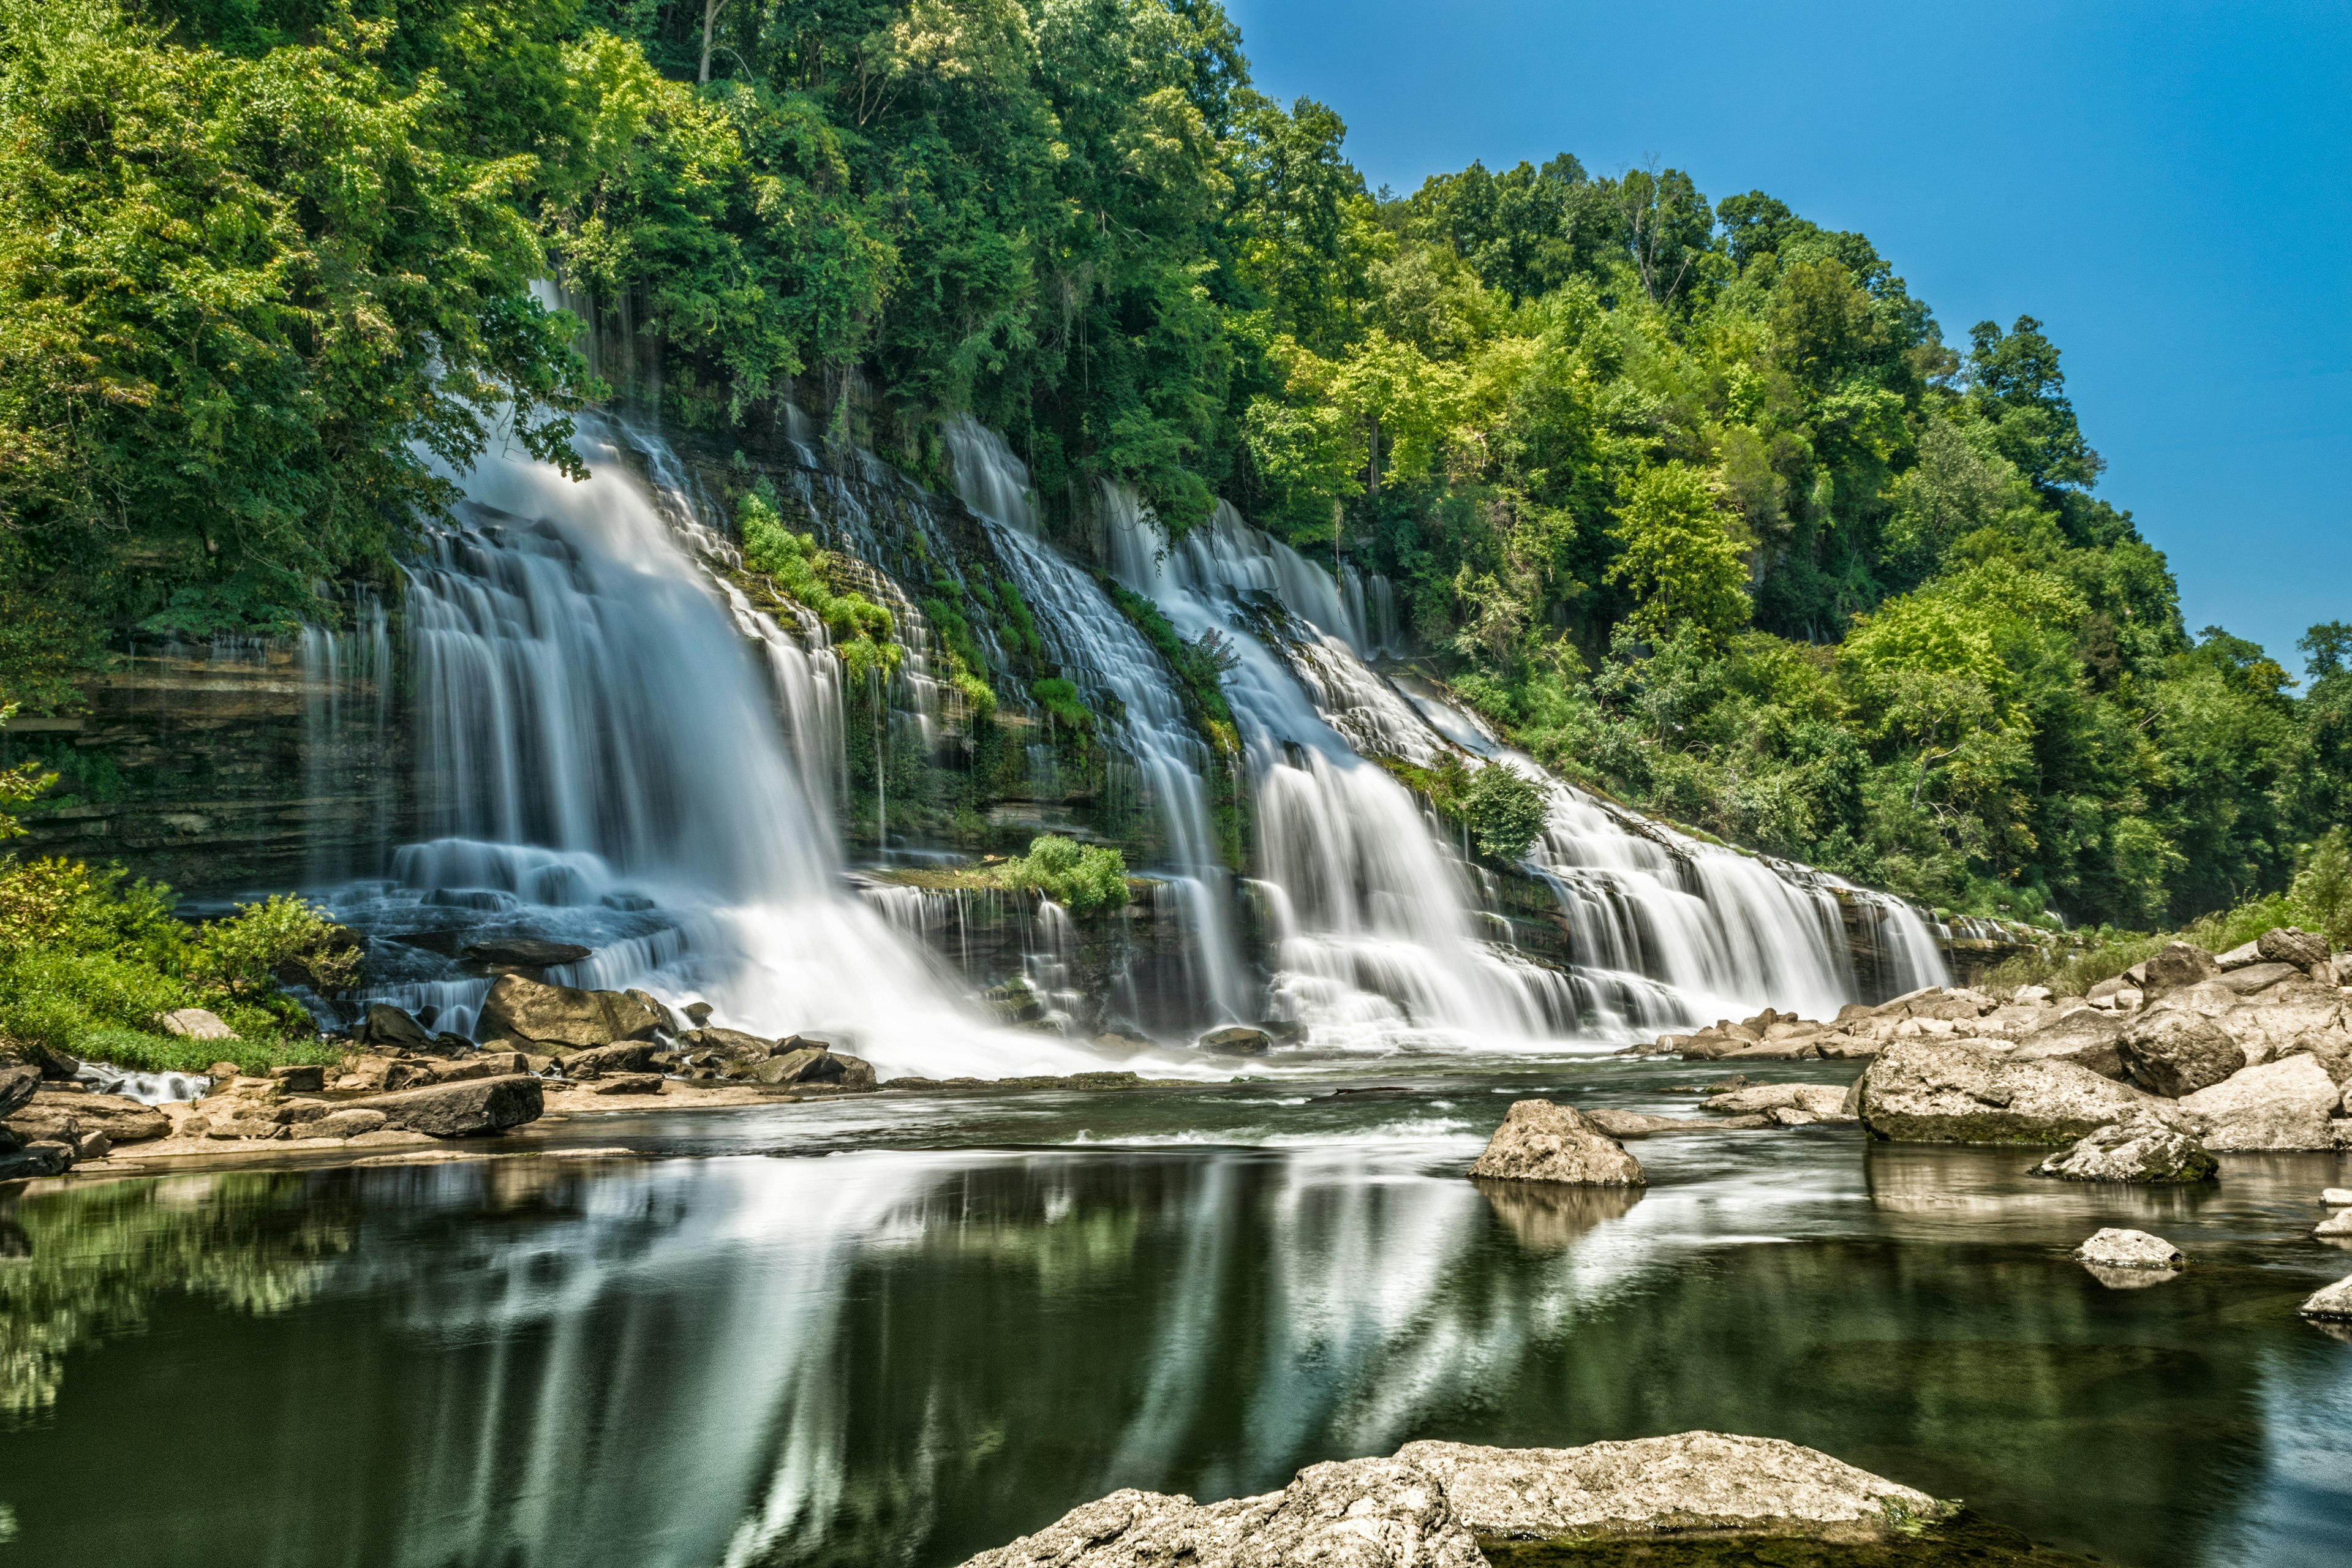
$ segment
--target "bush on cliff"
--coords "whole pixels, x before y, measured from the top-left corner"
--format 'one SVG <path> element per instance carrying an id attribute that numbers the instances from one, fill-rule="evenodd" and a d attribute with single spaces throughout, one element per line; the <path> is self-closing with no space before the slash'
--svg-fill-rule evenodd
<path id="1" fill-rule="evenodd" d="M 1034 838 L 1027 855 L 1007 860 L 988 872 L 992 883 L 1011 890 L 1036 892 L 1079 915 L 1122 908 L 1129 897 L 1124 858 L 1118 849 L 1097 846 L 1081 846 L 1067 837 L 1047 834 Z"/>

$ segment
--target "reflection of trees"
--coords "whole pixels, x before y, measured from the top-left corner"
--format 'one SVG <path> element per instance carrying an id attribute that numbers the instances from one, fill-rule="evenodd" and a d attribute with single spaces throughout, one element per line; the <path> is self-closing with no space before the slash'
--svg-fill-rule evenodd
<path id="1" fill-rule="evenodd" d="M 296 1304 L 311 1294 L 323 1259 L 349 1247 L 352 1226 L 344 1205 L 318 1191 L 318 1179 L 297 1173 L 253 1173 L 77 1185 L 0 1207 L 0 1416 L 22 1417 L 55 1402 L 68 1352 L 98 1338 L 142 1329 L 158 1297 L 179 1290 L 246 1312 L 268 1315 Z"/>

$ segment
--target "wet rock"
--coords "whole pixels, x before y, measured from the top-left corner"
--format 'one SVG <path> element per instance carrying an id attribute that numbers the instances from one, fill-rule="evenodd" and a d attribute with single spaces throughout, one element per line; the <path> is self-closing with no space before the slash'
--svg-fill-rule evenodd
<path id="1" fill-rule="evenodd" d="M 1473 1177 L 1617 1186 L 1646 1185 L 1646 1177 L 1637 1159 L 1573 1108 L 1541 1100 L 1517 1100 L 1470 1172 Z"/>
<path id="2" fill-rule="evenodd" d="M 2159 1184 L 2190 1183 L 2212 1179 L 2219 1165 L 2179 1113 L 2168 1108 L 2145 1106 L 2133 1109 L 2114 1123 L 2100 1128 L 2033 1168 L 2032 1173 L 2074 1181 Z"/>
<path id="3" fill-rule="evenodd" d="M 223 1020 L 208 1010 L 191 1007 L 170 1011 L 160 1016 L 159 1020 L 165 1032 L 175 1037 L 197 1039 L 233 1040 L 238 1037 Z"/>
<path id="4" fill-rule="evenodd" d="M 2299 1314 L 2307 1319 L 2330 1321 L 2352 1321 L 2352 1275 L 2323 1288 L 2305 1300 L 2298 1309 Z"/>
<path id="5" fill-rule="evenodd" d="M 706 1026 L 714 1010 L 711 1005 L 702 1002 L 696 1002 L 686 1005 L 681 1011 L 693 1027 L 699 1028 Z"/>
<path id="6" fill-rule="evenodd" d="M 581 1080 L 594 1079 L 606 1073 L 642 1074 L 650 1070 L 657 1048 L 652 1042 L 625 1042 L 567 1054 L 560 1058 L 563 1074 L 567 1079 Z"/>
<path id="7" fill-rule="evenodd" d="M 316 1093 L 324 1089 L 326 1069 L 320 1065 L 289 1065 L 270 1068 L 269 1077 L 281 1091 L 291 1093 Z"/>
<path id="8" fill-rule="evenodd" d="M 2342 1092 L 2320 1063 L 2309 1054 L 2295 1054 L 2272 1063 L 2244 1068 L 2225 1080 L 2179 1100 L 2179 1110 L 2190 1115 L 2207 1146 L 2214 1151 L 2323 1150 L 2336 1147 L 2331 1115 L 2340 1108 Z"/>
<path id="9" fill-rule="evenodd" d="M 0 1181 L 48 1177 L 63 1174 L 75 1161 L 72 1146 L 65 1142 L 46 1139 L 29 1142 L 11 1152 L 0 1152 Z"/>
<path id="10" fill-rule="evenodd" d="M 1234 1055 L 1261 1055 L 1271 1049 L 1274 1044 L 1273 1037 L 1264 1029 L 1244 1026 L 1234 1026 L 1215 1030 L 1201 1037 L 1197 1043 L 1200 1049 L 1217 1054 Z"/>
<path id="11" fill-rule="evenodd" d="M 462 949 L 462 957 L 473 963 L 530 969 L 542 969 L 578 963 L 593 955 L 593 949 L 575 944 L 527 937 L 506 937 L 468 944 Z"/>
<path id="12" fill-rule="evenodd" d="M 37 1068 L 21 1064 L 0 1065 L 0 1121 L 4 1121 L 31 1100 L 37 1090 L 42 1077 Z"/>
<path id="13" fill-rule="evenodd" d="M 584 1049 L 635 1039 L 649 1039 L 663 1024 L 667 1015 L 625 993 L 584 990 L 545 984 L 513 973 L 497 979 L 483 1004 L 479 1031 L 487 1040 L 511 1038 Z"/>
<path id="14" fill-rule="evenodd" d="M 2173 992 L 2216 978 L 2221 972 L 2211 952 L 2185 942 L 2176 942 L 2168 943 L 2141 965 L 2141 988 L 2151 1002 Z"/>
<path id="15" fill-rule="evenodd" d="M 2315 966 L 2326 963 L 2330 957 L 2329 943 L 2324 936 L 2305 931 L 2298 928 L 2273 928 L 2261 934 L 2255 944 L 2262 958 L 2267 961 L 2290 964 L 2307 973 Z"/>
<path id="16" fill-rule="evenodd" d="M 51 1139 L 69 1144 L 89 1131 L 103 1131 L 117 1144 L 153 1140 L 168 1135 L 170 1121 L 161 1111 L 123 1096 L 43 1089 L 6 1119 L 8 1125 L 26 1140 Z"/>
<path id="17" fill-rule="evenodd" d="M 2135 1020 L 2121 1033 L 2118 1050 L 2133 1081 L 2153 1092 L 2177 1099 L 2226 1079 L 2246 1065 L 2243 1053 L 2230 1031 L 2200 1013 L 2166 1008 Z"/>
<path id="18" fill-rule="evenodd" d="M 664 1033 L 675 1036 L 682 1032 L 685 1026 L 667 1004 L 642 989 L 629 988 L 621 993 L 623 996 L 635 1003 L 655 1020 L 655 1026 Z"/>
<path id="19" fill-rule="evenodd" d="M 386 1004 L 370 1005 L 359 1028 L 354 1031 L 353 1038 L 361 1045 L 393 1050 L 428 1050 L 434 1047 L 434 1034 L 404 1010 Z"/>
<path id="20" fill-rule="evenodd" d="M 582 1087 L 585 1092 L 598 1096 L 657 1095 L 662 1091 L 663 1076 L 656 1073 L 621 1073 L 607 1074 Z"/>
<path id="21" fill-rule="evenodd" d="M 1840 1086 L 1811 1084 L 1778 1084 L 1749 1087 L 1717 1095 L 1702 1101 L 1700 1109 L 1734 1115 L 1769 1113 L 1786 1110 L 1805 1112 L 1816 1119 L 1841 1119 L 1847 1090 Z"/>
<path id="22" fill-rule="evenodd" d="M 2064 1061 L 2110 1079 L 2121 1079 L 2126 1072 L 2118 1044 L 2126 1026 L 2126 1019 L 2096 1008 L 2084 1006 L 2064 1014 L 2021 1037 L 2011 1059 Z"/>
<path id="23" fill-rule="evenodd" d="M 1983 1046 L 1956 1041 L 1900 1041 L 1875 1058 L 1862 1078 L 1856 1107 L 1860 1119 L 1875 1138 L 1906 1142 L 2048 1144 L 2077 1142 L 2148 1099 L 2143 1092 L 2066 1061 L 2017 1060 Z"/>
<path id="24" fill-rule="evenodd" d="M 2187 1260 L 2181 1252 L 2167 1241 L 2140 1230 L 2109 1227 L 2097 1231 L 2076 1249 L 2075 1256 L 2084 1262 L 2111 1268 L 2165 1269 L 2179 1268 Z"/>
<path id="25" fill-rule="evenodd" d="M 525 1074 L 449 1084 L 441 1084 L 371 1097 L 350 1107 L 383 1112 L 386 1128 L 446 1138 L 496 1132 L 536 1120 L 544 1110 L 541 1080 Z"/>

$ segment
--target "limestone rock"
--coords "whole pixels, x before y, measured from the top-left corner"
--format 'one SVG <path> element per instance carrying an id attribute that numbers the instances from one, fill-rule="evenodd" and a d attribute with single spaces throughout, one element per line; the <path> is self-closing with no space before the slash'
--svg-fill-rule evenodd
<path id="1" fill-rule="evenodd" d="M 2336 1146 L 2330 1116 L 2340 1107 L 2342 1093 L 2321 1064 L 2309 1054 L 2295 1054 L 2271 1063 L 2244 1068 L 2225 1080 L 2182 1098 L 2178 1106 L 2192 1117 L 2208 1148 L 2218 1151 L 2326 1150 Z"/>
<path id="2" fill-rule="evenodd" d="M 2109 1079 L 2122 1079 L 2126 1071 L 2118 1046 L 2127 1021 L 2107 1011 L 2082 1006 L 2036 1028 L 2020 1040 L 2011 1059 L 2067 1061 Z"/>
<path id="3" fill-rule="evenodd" d="M 492 939 L 465 946 L 462 957 L 474 963 L 537 969 L 576 963 L 593 955 L 593 949 L 576 944 L 520 936 Z"/>
<path id="4" fill-rule="evenodd" d="M 2165 1007 L 2133 1021 L 2121 1034 L 2118 1049 L 2134 1081 L 2156 1093 L 2175 1099 L 2225 1080 L 2245 1065 L 2244 1056 L 2233 1037 L 2222 1026 L 2200 1013 Z"/>
<path id="5" fill-rule="evenodd" d="M 2074 1142 L 2148 1100 L 2143 1092 L 2065 1061 L 2012 1059 L 1988 1047 L 1958 1041 L 1901 1041 L 1876 1058 L 1861 1079 L 1857 1108 L 1860 1118 L 1874 1136 L 1890 1141 L 2043 1144 Z"/>
<path id="6" fill-rule="evenodd" d="M 511 973 L 499 977 L 482 1004 L 479 1029 L 485 1038 L 508 1038 L 585 1048 L 650 1037 L 666 1021 L 666 1012 L 656 1013 L 657 1004 L 638 1000 L 625 993 L 584 990 L 545 984 Z"/>
<path id="7" fill-rule="evenodd" d="M 2085 1262 L 2109 1268 L 2178 1268 L 2187 1261 L 2183 1254 L 2170 1243 L 2147 1233 L 2133 1229 L 2109 1227 L 2099 1230 L 2078 1247 L 2075 1256 Z"/>
<path id="8" fill-rule="evenodd" d="M 690 1056 L 710 1055 L 725 1060 L 754 1062 L 764 1061 L 774 1053 L 774 1043 L 738 1031 L 704 1026 L 679 1037 L 677 1048 Z"/>
<path id="9" fill-rule="evenodd" d="M 2053 1001 L 2053 994 L 2049 987 L 2038 985 L 2028 985 L 2017 988 L 2011 997 L 2011 1003 L 2018 1005 L 2046 1005 Z"/>
<path id="10" fill-rule="evenodd" d="M 1262 1055 L 1273 1047 L 1273 1037 L 1265 1030 L 1245 1026 L 1234 1026 L 1214 1030 L 1201 1037 L 1197 1043 L 1199 1048 L 1212 1053 L 1230 1055 Z"/>
<path id="11" fill-rule="evenodd" d="M 68 1142 L 53 1140 L 39 1140 L 26 1144 L 11 1152 L 0 1152 L 0 1181 L 56 1176 L 64 1173 L 74 1162 L 73 1149 Z"/>
<path id="12" fill-rule="evenodd" d="M 2314 966 L 2326 962 L 2330 956 L 2329 943 L 2324 936 L 2294 928 L 2273 928 L 2265 931 L 2257 939 L 2256 945 L 2262 957 L 2269 962 L 2288 963 L 2307 972 Z"/>
<path id="13" fill-rule="evenodd" d="M 383 1114 L 385 1128 L 446 1138 L 495 1132 L 536 1120 L 543 1110 L 542 1084 L 536 1077 L 518 1075 L 422 1088 L 375 1096 L 351 1104 L 348 1109 L 373 1110 Z"/>
<path id="14" fill-rule="evenodd" d="M 181 1037 L 213 1040 L 233 1040 L 238 1037 L 223 1020 L 208 1010 L 191 1007 L 173 1010 L 160 1016 L 159 1021 L 167 1034 Z"/>
<path id="15" fill-rule="evenodd" d="M 597 1096 L 658 1095 L 662 1091 L 663 1077 L 657 1073 L 607 1073 L 593 1081 L 582 1086 L 585 1092 Z"/>
<path id="16" fill-rule="evenodd" d="M 772 1058 L 755 1066 L 751 1075 L 754 1081 L 774 1085 L 834 1085 L 849 1089 L 866 1089 L 877 1087 L 877 1076 L 869 1064 L 855 1057 L 835 1053 L 822 1047 L 809 1046 Z"/>
<path id="17" fill-rule="evenodd" d="M 269 1077 L 281 1090 L 290 1093 L 315 1093 L 323 1089 L 325 1068 L 321 1065 L 305 1064 L 281 1066 L 270 1069 Z"/>
<path id="18" fill-rule="evenodd" d="M 37 1068 L 21 1064 L 0 1065 L 0 1121 L 4 1121 L 31 1100 L 37 1091 L 42 1078 Z"/>
<path id="19" fill-rule="evenodd" d="M 2175 942 L 2167 944 L 2140 966 L 2143 976 L 2141 988 L 2151 1002 L 2170 993 L 2217 977 L 2221 972 L 2212 953 L 2186 942 Z"/>
<path id="20" fill-rule="evenodd" d="M 103 1131 L 116 1144 L 164 1138 L 170 1131 L 169 1120 L 157 1110 L 123 1096 L 42 1089 L 6 1120 L 17 1134 L 29 1140 L 51 1139 L 70 1144 L 88 1131 Z"/>
<path id="21" fill-rule="evenodd" d="M 303 1135 L 316 1137 L 353 1138 L 384 1129 L 388 1120 L 382 1110 L 359 1107 L 346 1107 L 333 1110 L 305 1126 Z"/>
<path id="22" fill-rule="evenodd" d="M 1618 1186 L 1645 1186 L 1647 1179 L 1637 1159 L 1573 1108 L 1541 1100 L 1517 1101 L 1470 1172 L 1474 1177 Z"/>
<path id="23" fill-rule="evenodd" d="M 2225 970 L 2218 982 L 2239 995 L 2252 995 L 2288 980 L 2307 978 L 2304 971 L 2291 964 L 2271 962 L 2258 961 L 2251 963 Z"/>
<path id="24" fill-rule="evenodd" d="M 1748 1087 L 1717 1095 L 1702 1101 L 1699 1109 L 1736 1115 L 1767 1113 L 1786 1110 L 1804 1111 L 1818 1119 L 1840 1119 L 1847 1090 L 1841 1086 L 1812 1084 L 1774 1084 Z"/>
<path id="25" fill-rule="evenodd" d="M 360 1045 L 393 1051 L 433 1049 L 435 1041 L 434 1034 L 402 1008 L 381 1003 L 371 1005 L 352 1037 Z"/>
<path id="26" fill-rule="evenodd" d="M 649 1070 L 657 1047 L 653 1042 L 625 1042 L 566 1054 L 560 1058 L 565 1079 L 578 1080 L 593 1079 L 606 1073 L 641 1074 Z"/>
<path id="27" fill-rule="evenodd" d="M 1479 1534 L 1519 1539 L 1673 1534 L 1699 1531 L 1805 1536 L 1833 1541 L 1877 1541 L 1950 1513 L 1949 1505 L 1809 1448 L 1780 1439 L 1696 1431 L 1670 1436 L 1559 1449 L 1505 1449 L 1433 1441 L 1409 1443 L 1396 1456 L 1437 1476 L 1454 1517 Z"/>
<path id="28" fill-rule="evenodd" d="M 2315 1227 L 2312 1233 L 2315 1237 L 2326 1238 L 2340 1237 L 2352 1237 L 2352 1210 L 2345 1210 L 2333 1213 Z"/>
<path id="29" fill-rule="evenodd" d="M 2314 1293 L 2298 1309 L 2299 1314 L 2308 1319 L 2326 1321 L 2352 1321 L 2352 1275 Z"/>
<path id="30" fill-rule="evenodd" d="M 1039 1531 L 970 1559 L 962 1568 L 1157 1568 L 1181 1563 L 1186 1568 L 1230 1568 L 1240 1536 L 1254 1512 L 1270 1507 L 1277 1494 L 1203 1506 L 1184 1496 L 1151 1493 L 1128 1489 L 1083 1505 Z"/>
<path id="31" fill-rule="evenodd" d="M 2032 1173 L 2077 1181 L 2165 1184 L 2198 1182 L 2212 1178 L 2219 1164 L 2177 1111 L 2144 1105 L 2129 1110 L 2117 1121 L 2098 1129 L 2034 1168 Z"/>
<path id="32" fill-rule="evenodd" d="M 1624 1110 L 1602 1108 L 1582 1111 L 1585 1118 L 1610 1136 L 1618 1139 L 1655 1134 L 1717 1131 L 1730 1125 L 1758 1125 L 1760 1121 L 1731 1122 L 1717 1119 L 1660 1117 Z"/>

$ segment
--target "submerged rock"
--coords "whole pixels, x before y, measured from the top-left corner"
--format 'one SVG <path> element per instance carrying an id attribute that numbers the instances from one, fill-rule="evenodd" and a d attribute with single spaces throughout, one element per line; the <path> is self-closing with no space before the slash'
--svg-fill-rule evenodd
<path id="1" fill-rule="evenodd" d="M 2341 1107 L 2342 1092 L 2316 1058 L 2298 1052 L 2271 1063 L 2246 1068 L 2224 1080 L 2181 1099 L 2179 1108 L 2193 1116 L 2207 1147 L 2217 1151 L 2324 1150 L 2336 1147 L 2333 1115 Z"/>
<path id="2" fill-rule="evenodd" d="M 1612 1138 L 1573 1108 L 1541 1100 L 1516 1101 L 1469 1173 L 1474 1177 L 1614 1186 L 1646 1185 L 1646 1176 L 1638 1161 Z"/>
<path id="3" fill-rule="evenodd" d="M 2177 1099 L 2225 1079 L 2245 1066 L 2244 1055 L 2230 1032 L 2211 1018 L 2195 1011 L 2158 1009 L 2133 1022 L 2120 1036 L 2118 1050 L 2132 1080 L 2158 1094 Z"/>
<path id="4" fill-rule="evenodd" d="M 1871 1542 L 1893 1539 L 1948 1516 L 1951 1506 L 1811 1449 L 1776 1439 L 1695 1432 L 1566 1449 L 1506 1449 L 1442 1442 L 1410 1443 L 1393 1457 L 1309 1465 L 1282 1491 L 1204 1506 L 1180 1496 L 1122 1490 L 1076 1510 L 1042 1531 L 969 1560 L 964 1568 L 1467 1568 L 1485 1562 L 1475 1537 L 1544 1540 L 1725 1534 Z"/>
<path id="5" fill-rule="evenodd" d="M 2077 1248 L 2075 1256 L 2085 1263 L 2108 1268 L 2159 1269 L 2177 1269 L 2186 1263 L 2185 1256 L 2170 1243 L 2144 1231 L 2111 1227 L 2100 1229 Z"/>
<path id="6" fill-rule="evenodd" d="M 2147 1105 L 2132 1109 L 2116 1122 L 2100 1128 L 2034 1167 L 2031 1173 L 2076 1181 L 2160 1184 L 2192 1183 L 2213 1178 L 2219 1164 L 2178 1112 Z"/>
<path id="7" fill-rule="evenodd" d="M 1874 1059 L 1858 1086 L 1857 1114 L 1874 1138 L 1903 1142 L 2000 1143 L 2062 1143 L 2078 1141 L 2150 1100 L 2145 1093 L 2067 1061 L 2014 1060 L 1988 1047 L 1957 1041 L 1900 1041 Z"/>

